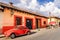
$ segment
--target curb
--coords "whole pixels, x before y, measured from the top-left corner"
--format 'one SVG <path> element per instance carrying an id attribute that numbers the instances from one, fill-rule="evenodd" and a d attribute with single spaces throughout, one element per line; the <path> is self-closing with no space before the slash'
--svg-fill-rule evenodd
<path id="1" fill-rule="evenodd" d="M 43 28 L 39 29 L 31 30 L 31 32 L 36 32 L 44 30 L 46 30 L 46 28 Z"/>
<path id="2" fill-rule="evenodd" d="M 4 35 L 0 35 L 0 38 L 6 37 Z"/>

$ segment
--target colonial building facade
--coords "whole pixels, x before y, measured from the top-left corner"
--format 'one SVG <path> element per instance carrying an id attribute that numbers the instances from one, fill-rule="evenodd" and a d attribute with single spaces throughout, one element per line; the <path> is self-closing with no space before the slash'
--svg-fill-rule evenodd
<path id="1" fill-rule="evenodd" d="M 12 3 L 8 4 L 2 3 L 0 1 L 0 29 L 4 30 L 3 31 L 3 32 L 9 29 L 13 28 L 17 25 L 22 25 L 28 27 L 30 29 L 42 28 L 46 28 L 46 27 L 48 23 L 48 18 L 37 13 L 29 11 L 30 10 L 24 10 L 26 9 L 23 10 L 14 6 L 13 5 Z"/>

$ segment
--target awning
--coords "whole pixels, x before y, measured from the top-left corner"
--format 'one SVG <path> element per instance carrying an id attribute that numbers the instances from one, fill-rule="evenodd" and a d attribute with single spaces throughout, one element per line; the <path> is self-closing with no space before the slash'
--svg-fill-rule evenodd
<path id="1" fill-rule="evenodd" d="M 57 23 L 54 21 L 52 21 L 48 24 L 52 24 L 53 25 Z"/>

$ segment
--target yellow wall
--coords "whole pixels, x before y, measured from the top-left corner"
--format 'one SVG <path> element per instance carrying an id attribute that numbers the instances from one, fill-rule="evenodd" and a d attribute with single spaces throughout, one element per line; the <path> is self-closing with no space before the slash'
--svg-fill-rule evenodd
<path id="1" fill-rule="evenodd" d="M 51 18 L 51 22 L 52 21 L 56 22 L 56 25 L 58 20 L 57 18 Z M 50 21 L 50 20 L 49 18 L 48 21 L 48 25 Z"/>

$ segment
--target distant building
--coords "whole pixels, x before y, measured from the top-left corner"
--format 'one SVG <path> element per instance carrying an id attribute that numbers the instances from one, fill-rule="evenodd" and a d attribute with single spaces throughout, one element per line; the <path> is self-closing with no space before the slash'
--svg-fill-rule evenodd
<path id="1" fill-rule="evenodd" d="M 59 25 L 60 23 L 60 18 L 53 16 L 49 19 L 48 20 L 48 24 L 57 25 Z"/>

